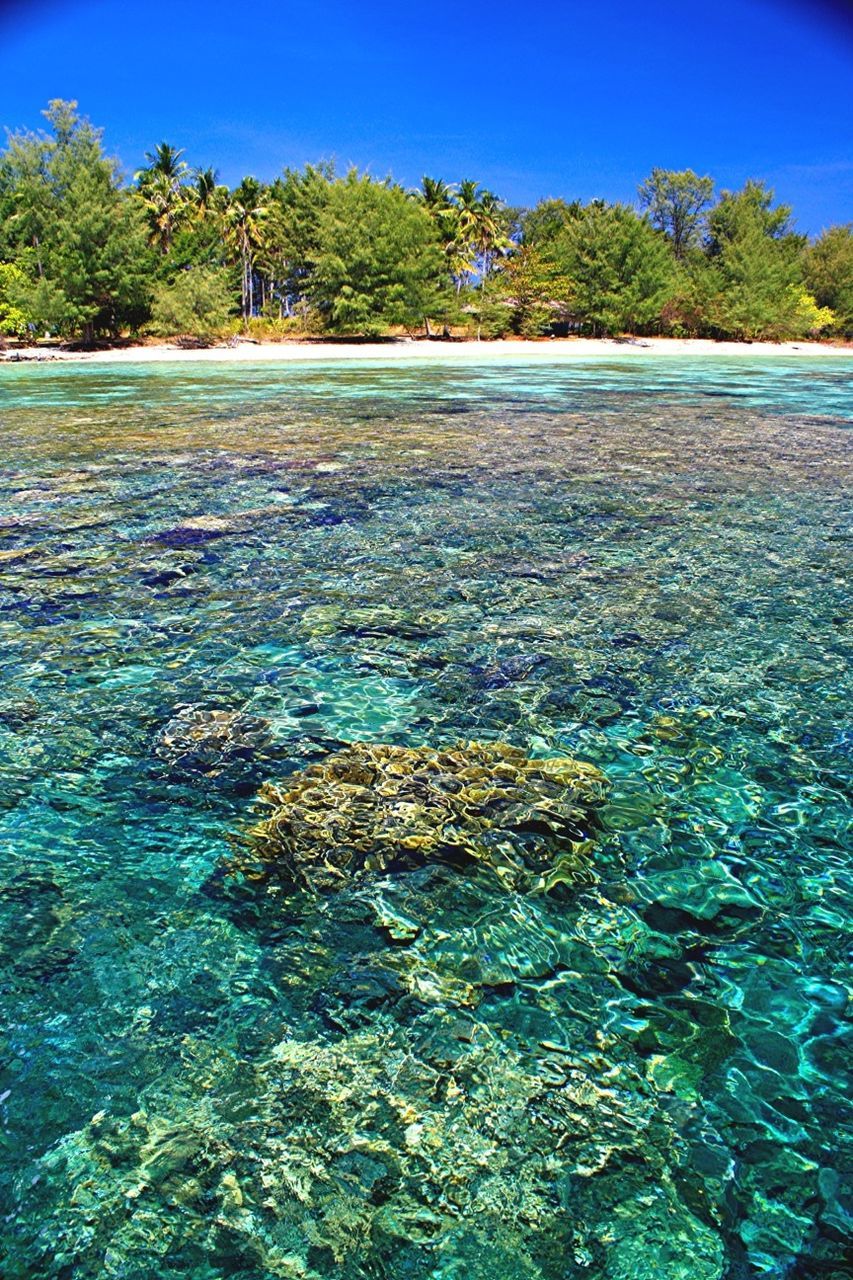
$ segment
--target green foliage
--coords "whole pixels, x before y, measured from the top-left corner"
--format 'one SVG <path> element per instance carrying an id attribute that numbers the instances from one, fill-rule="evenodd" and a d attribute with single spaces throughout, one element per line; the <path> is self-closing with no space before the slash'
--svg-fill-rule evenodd
<path id="1" fill-rule="evenodd" d="M 570 283 L 571 313 L 594 333 L 615 333 L 640 329 L 656 321 L 671 291 L 673 272 L 671 258 L 664 238 L 628 207 L 595 201 L 585 207 L 577 217 L 570 218 L 543 255 L 555 274 Z"/>
<path id="2" fill-rule="evenodd" d="M 317 226 L 317 245 L 307 292 L 331 331 L 344 334 L 376 335 L 391 326 L 415 327 L 440 308 L 441 252 L 430 216 L 399 187 L 350 172 L 345 179 L 332 183 Z"/>
<path id="3" fill-rule="evenodd" d="M 793 320 L 796 330 L 793 336 L 801 335 L 815 337 L 833 330 L 838 322 L 835 313 L 828 307 L 821 307 L 804 286 L 790 285 L 789 291 Z"/>
<path id="4" fill-rule="evenodd" d="M 683 260 L 690 249 L 699 246 L 703 228 L 703 216 L 713 197 L 714 187 L 713 179 L 707 176 L 701 177 L 691 170 L 674 171 L 655 168 L 648 179 L 639 187 L 640 206 L 647 210 L 652 225 L 669 237 L 676 259 Z"/>
<path id="5" fill-rule="evenodd" d="M 750 181 L 737 193 L 724 192 L 719 203 L 709 215 L 710 254 L 717 281 L 717 294 L 710 307 L 710 321 L 723 335 L 745 339 L 803 336 L 803 322 L 797 313 L 798 287 L 802 278 L 800 260 L 804 241 L 791 233 L 790 210 L 787 206 L 772 207 L 773 193 L 761 183 Z"/>
<path id="6" fill-rule="evenodd" d="M 45 275 L 34 280 L 26 280 L 20 285 L 17 295 L 19 306 L 39 335 L 60 333 L 69 326 L 73 308 L 61 286 Z"/>
<path id="7" fill-rule="evenodd" d="M 833 226 L 825 231 L 806 253 L 804 263 L 805 279 L 819 306 L 831 308 L 835 315 L 837 327 L 847 336 L 853 335 L 853 224 Z"/>
<path id="8" fill-rule="evenodd" d="M 772 208 L 774 193 L 762 181 L 748 180 L 739 192 L 723 191 L 719 201 L 708 216 L 709 236 L 709 250 L 712 256 L 722 252 L 726 244 L 737 239 L 740 235 L 756 230 L 769 239 L 779 240 L 791 234 L 791 208 L 783 205 Z"/>
<path id="9" fill-rule="evenodd" d="M 23 272 L 13 263 L 0 262 L 0 336 L 10 336 L 23 337 L 27 331 L 28 316 L 19 304 L 23 299 L 26 282 Z"/>
<path id="10" fill-rule="evenodd" d="M 149 242 L 158 247 L 162 254 L 168 254 L 177 227 L 189 211 L 190 197 L 185 182 L 189 174 L 188 166 L 181 158 L 183 152 L 164 142 L 156 147 L 154 152 L 145 154 L 150 166 L 136 174 L 139 193 L 147 214 L 149 226 Z"/>
<path id="11" fill-rule="evenodd" d="M 331 166 L 308 166 L 302 171 L 286 169 L 282 178 L 276 180 L 270 185 L 267 201 L 268 215 L 262 259 L 281 292 L 289 301 L 302 295 L 312 270 L 312 262 L 319 248 L 318 231 L 321 214 L 326 205 L 334 174 Z"/>
<path id="12" fill-rule="evenodd" d="M 522 241 L 525 245 L 541 249 L 553 243 L 569 223 L 582 215 L 582 205 L 576 201 L 570 204 L 561 199 L 549 199 L 540 202 L 522 216 L 521 223 Z"/>
<path id="13" fill-rule="evenodd" d="M 514 334 L 529 338 L 542 336 L 555 319 L 559 319 L 570 291 L 567 282 L 550 269 L 541 252 L 525 242 L 516 253 L 507 259 L 503 266 L 500 279 L 508 309 L 509 327 Z"/>
<path id="14" fill-rule="evenodd" d="M 76 103 L 54 101 L 45 113 L 53 134 L 19 134 L 12 137 L 3 160 L 3 184 L 11 211 L 6 218 L 5 237 L 16 257 L 29 266 L 35 278 L 26 308 L 37 323 L 80 334 L 90 342 L 98 331 L 116 334 L 125 323 L 134 327 L 146 316 L 148 289 L 148 266 L 143 228 L 132 200 L 120 188 L 115 164 L 103 155 L 99 132 L 76 114 Z"/>
<path id="15" fill-rule="evenodd" d="M 675 337 L 695 337 L 709 332 L 710 317 L 719 286 L 718 278 L 712 266 L 702 252 L 693 249 L 681 260 L 676 262 L 669 294 L 660 312 L 663 331 Z"/>
<path id="16" fill-rule="evenodd" d="M 79 170 L 70 183 L 54 228 L 54 238 L 49 261 L 51 278 L 59 282 L 69 304 L 68 321 L 73 330 L 81 329 L 89 342 L 96 331 L 117 335 L 125 323 L 136 329 L 147 314 L 149 294 L 144 232 L 134 204 L 117 190 L 107 166 L 101 165 Z"/>
<path id="17" fill-rule="evenodd" d="M 479 287 L 483 289 L 502 257 L 515 247 L 510 234 L 516 216 L 495 194 L 481 187 L 474 180 L 463 180 L 457 187 L 425 176 L 420 195 L 423 207 L 430 216 L 443 249 L 446 268 L 449 272 L 458 295 L 466 284 L 479 276 Z M 481 300 L 480 309 L 486 304 Z"/>
<path id="18" fill-rule="evenodd" d="M 152 308 L 152 332 L 165 336 L 191 337 L 200 341 L 209 341 L 223 331 L 228 324 L 231 305 L 231 297 L 227 273 L 221 269 L 199 267 L 181 272 L 171 285 L 163 284 L 157 289 Z"/>
<path id="19" fill-rule="evenodd" d="M 427 175 L 416 193 L 353 172 L 338 180 L 330 164 L 287 170 L 269 185 L 247 176 L 233 191 L 218 182 L 215 169 L 191 169 L 179 148 L 163 141 L 151 152 L 129 188 L 102 149 L 101 133 L 77 113 L 75 103 L 55 100 L 47 108 L 48 131 L 11 133 L 0 161 L 0 333 L 23 334 L 28 327 L 85 338 L 136 330 L 149 319 L 152 295 L 157 294 L 155 325 L 161 332 L 212 333 L 239 307 L 244 332 L 380 334 L 391 329 L 459 325 L 480 336 L 541 336 L 557 325 L 596 334 L 638 331 L 744 339 L 853 334 L 853 225 L 832 227 L 811 246 L 792 230 L 791 213 L 762 182 L 748 181 L 740 192 L 724 191 L 712 209 L 713 180 L 690 171 L 655 169 L 638 190 L 643 217 L 626 205 L 547 199 L 526 211 L 513 210 L 472 179 L 453 184 Z"/>

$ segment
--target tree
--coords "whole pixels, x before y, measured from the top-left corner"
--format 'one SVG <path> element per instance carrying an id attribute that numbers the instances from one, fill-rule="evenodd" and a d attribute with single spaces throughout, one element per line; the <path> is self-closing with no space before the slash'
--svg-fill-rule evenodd
<path id="1" fill-rule="evenodd" d="M 54 100 L 45 112 L 52 133 L 13 135 L 3 161 L 3 184 L 13 209 L 5 231 L 18 266 L 28 278 L 28 285 L 21 291 L 22 307 L 37 324 L 82 334 L 88 344 L 98 332 L 117 333 L 122 324 L 138 325 L 147 313 L 149 264 L 143 229 L 135 205 L 121 187 L 116 163 L 103 155 L 100 132 L 76 113 L 76 103 Z"/>
<path id="2" fill-rule="evenodd" d="M 447 215 L 452 214 L 455 208 L 454 196 L 454 188 L 443 180 L 424 176 L 422 180 L 422 186 L 420 196 L 427 211 L 438 220 Z"/>
<path id="3" fill-rule="evenodd" d="M 540 249 L 551 244 L 569 223 L 582 215 L 582 205 L 576 201 L 569 203 L 561 199 L 548 199 L 539 202 L 534 208 L 526 211 L 521 218 L 521 239 L 523 244 Z"/>
<path id="4" fill-rule="evenodd" d="M 108 165 L 81 169 L 66 191 L 50 254 L 50 275 L 61 289 L 68 303 L 66 323 L 75 330 L 82 330 L 84 342 L 91 344 L 97 331 L 117 336 L 124 322 L 136 328 L 146 316 L 149 297 L 147 281 L 144 229 L 133 205 L 114 185 Z"/>
<path id="5" fill-rule="evenodd" d="M 802 331 L 802 318 L 798 318 L 798 287 L 802 282 L 802 254 L 805 240 L 791 231 L 791 209 L 786 206 L 773 207 L 773 192 L 762 183 L 749 180 L 740 192 L 723 191 L 719 202 L 709 215 L 709 256 L 717 281 L 717 295 L 710 309 L 710 319 L 717 332 L 740 339 L 773 338 L 799 335 Z"/>
<path id="6" fill-rule="evenodd" d="M 221 215 L 227 203 L 228 188 L 218 183 L 218 175 L 215 169 L 209 167 L 204 170 L 197 170 L 189 194 L 190 203 L 194 220 L 200 221 Z"/>
<path id="7" fill-rule="evenodd" d="M 318 230 L 321 214 L 326 204 L 334 173 L 331 165 L 307 166 L 301 170 L 288 169 L 272 183 L 267 193 L 267 215 L 260 266 L 268 274 L 270 297 L 277 297 L 279 312 L 290 316 L 303 300 L 318 247 Z"/>
<path id="8" fill-rule="evenodd" d="M 567 301 L 565 290 L 536 247 L 523 243 L 517 252 L 508 257 L 502 265 L 499 279 L 506 304 L 509 309 L 508 327 L 516 334 L 526 337 L 536 337 L 544 333 L 554 321 L 562 318 L 562 304 Z"/>
<path id="9" fill-rule="evenodd" d="M 255 257 L 263 246 L 263 221 L 267 212 L 261 183 L 251 177 L 246 177 L 231 194 L 225 210 L 225 232 L 226 240 L 240 268 L 241 312 L 245 325 L 254 313 Z"/>
<path id="10" fill-rule="evenodd" d="M 135 175 L 139 192 L 147 212 L 150 226 L 150 242 L 158 247 L 163 255 L 168 254 L 176 228 L 187 210 L 189 201 L 184 183 L 189 173 L 188 167 L 182 159 L 184 152 L 162 141 L 152 153 L 145 153 L 150 165 Z"/>
<path id="11" fill-rule="evenodd" d="M 168 253 L 160 256 L 156 269 L 158 279 L 172 285 L 183 272 L 196 267 L 218 268 L 225 265 L 227 256 L 225 241 L 224 215 L 229 195 L 228 188 L 218 183 L 215 169 L 195 170 L 193 181 L 185 185 L 181 217 L 175 222 Z"/>
<path id="12" fill-rule="evenodd" d="M 542 256 L 557 276 L 565 279 L 571 289 L 571 311 L 577 320 L 591 328 L 594 334 L 633 331 L 647 327 L 658 319 L 672 286 L 672 263 L 664 238 L 628 206 L 594 201 L 569 220 Z"/>
<path id="13" fill-rule="evenodd" d="M 713 199 L 715 181 L 707 176 L 701 177 L 691 170 L 677 171 L 655 168 L 638 190 L 640 207 L 647 210 L 651 224 L 670 238 L 675 258 L 683 261 L 689 249 L 699 244 L 703 230 L 704 214 Z"/>
<path id="14" fill-rule="evenodd" d="M 28 317 L 20 304 L 26 285 L 26 278 L 14 263 L 0 262 L 0 336 L 24 336 L 27 331 Z"/>
<path id="15" fill-rule="evenodd" d="M 502 216 L 503 204 L 492 192 L 482 188 L 473 180 L 464 180 L 460 183 L 457 199 L 457 241 L 460 260 L 466 264 L 463 269 L 466 275 L 479 274 L 481 286 L 485 284 L 497 256 L 511 247 Z"/>
<path id="16" fill-rule="evenodd" d="M 661 320 L 664 331 L 678 337 L 695 337 L 713 331 L 712 315 L 719 289 L 719 278 L 704 252 L 692 248 L 683 260 L 675 261 L 671 287 L 661 310 Z"/>
<path id="17" fill-rule="evenodd" d="M 463 245 L 460 233 L 460 206 L 456 197 L 456 188 L 443 180 L 423 176 L 421 192 L 417 193 L 434 225 L 443 250 L 447 271 L 455 283 L 458 294 L 467 273 L 473 269 L 467 246 Z"/>
<path id="18" fill-rule="evenodd" d="M 432 221 L 420 204 L 410 200 L 403 189 L 388 182 L 377 182 L 352 170 L 344 179 L 332 183 L 317 228 L 317 244 L 307 293 L 333 332 L 374 335 L 393 325 L 412 326 L 425 320 L 439 305 L 443 258 Z"/>
<path id="19" fill-rule="evenodd" d="M 853 223 L 831 227 L 822 233 L 818 240 L 806 251 L 804 263 L 805 280 L 820 307 L 830 307 L 835 314 L 838 327 L 845 335 L 853 334 Z"/>
<path id="20" fill-rule="evenodd" d="M 155 294 L 152 309 L 152 330 L 164 336 L 190 337 L 206 343 L 221 332 L 228 322 L 231 302 L 227 271 L 201 267 L 181 272 L 172 285 L 161 284 Z"/>

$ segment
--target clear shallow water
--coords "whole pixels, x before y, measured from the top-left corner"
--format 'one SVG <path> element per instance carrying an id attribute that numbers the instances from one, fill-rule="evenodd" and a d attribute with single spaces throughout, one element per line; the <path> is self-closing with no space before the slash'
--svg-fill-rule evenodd
<path id="1" fill-rule="evenodd" d="M 168 1278 L 365 1277 L 530 1280 L 842 1275 L 849 1221 L 844 1179 L 850 1163 L 846 1037 L 850 738 L 844 641 L 851 406 L 849 360 L 607 363 L 579 366 L 21 368 L 0 370 L 0 785 L 4 1276 Z M 535 757 L 570 755 L 598 766 L 610 781 L 591 854 L 561 894 L 511 892 L 490 872 L 432 864 L 411 873 L 360 875 L 333 896 L 288 895 L 225 873 L 239 834 L 257 817 L 256 792 L 356 741 L 435 749 L 468 740 L 508 743 Z"/>

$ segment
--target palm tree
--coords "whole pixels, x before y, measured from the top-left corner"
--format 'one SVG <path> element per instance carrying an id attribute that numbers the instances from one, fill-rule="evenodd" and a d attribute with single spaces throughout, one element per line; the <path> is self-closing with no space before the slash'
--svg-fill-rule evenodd
<path id="1" fill-rule="evenodd" d="M 473 231 L 473 240 L 480 263 L 481 285 L 485 285 L 485 282 L 493 267 L 496 255 L 507 251 L 512 243 L 506 234 L 501 217 L 504 203 L 493 193 L 486 190 L 480 194 Z"/>
<path id="2" fill-rule="evenodd" d="M 226 241 L 234 250 L 241 269 L 241 311 L 245 325 L 254 311 L 254 265 L 256 254 L 263 249 L 263 221 L 268 210 L 261 202 L 263 194 L 262 185 L 255 179 L 247 176 L 231 194 L 225 212 L 225 229 Z"/>
<path id="3" fill-rule="evenodd" d="M 455 187 L 441 180 L 423 176 L 421 191 L 415 193 L 434 222 L 441 240 L 448 270 L 455 283 L 457 294 L 460 290 L 465 276 L 472 269 L 460 240 L 460 207 L 457 201 Z"/>
<path id="4" fill-rule="evenodd" d="M 494 193 L 482 188 L 473 180 L 463 180 L 460 185 L 457 199 L 460 247 L 468 263 L 464 271 L 470 275 L 479 273 L 482 287 L 490 273 L 497 253 L 508 249 L 511 243 L 504 232 L 501 219 L 502 203 Z"/>
<path id="5" fill-rule="evenodd" d="M 461 270 L 457 277 L 457 289 L 461 288 L 462 275 L 472 276 L 479 273 L 481 297 L 481 306 L 487 280 L 493 268 L 496 256 L 507 251 L 512 244 L 504 228 L 502 216 L 503 203 L 495 194 L 481 187 L 474 180 L 463 180 L 460 184 L 457 198 L 459 231 L 458 244 L 458 259 Z M 478 323 L 478 340 L 480 335 L 480 328 Z"/>
<path id="6" fill-rule="evenodd" d="M 135 178 L 141 195 L 147 209 L 151 228 L 150 241 L 157 244 L 164 255 L 169 252 L 175 228 L 186 208 L 186 192 L 184 184 L 189 168 L 182 159 L 184 152 L 163 141 L 155 149 L 154 153 L 146 153 L 148 167 L 136 173 Z"/>
<path id="7" fill-rule="evenodd" d="M 181 158 L 184 154 L 184 150 L 175 148 L 165 142 L 158 144 L 153 153 L 146 151 L 146 159 L 149 163 L 147 171 L 141 173 L 154 172 L 161 173 L 177 184 L 182 182 L 188 167 Z M 137 173 L 137 179 L 141 176 Z"/>
<path id="8" fill-rule="evenodd" d="M 204 170 L 196 170 L 192 191 L 195 216 L 200 220 L 212 214 L 218 215 L 223 213 L 227 201 L 228 193 L 227 187 L 219 184 L 217 171 L 211 167 Z"/>
<path id="9" fill-rule="evenodd" d="M 425 207 L 430 214 L 439 217 L 453 207 L 453 187 L 442 180 L 423 176 L 420 197 Z"/>

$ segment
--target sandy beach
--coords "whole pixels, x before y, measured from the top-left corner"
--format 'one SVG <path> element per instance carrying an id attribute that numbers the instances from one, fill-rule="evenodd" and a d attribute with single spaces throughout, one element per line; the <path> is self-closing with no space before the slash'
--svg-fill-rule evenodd
<path id="1" fill-rule="evenodd" d="M 610 339 L 573 338 L 538 341 L 513 340 L 452 342 L 404 339 L 389 342 L 351 343 L 316 341 L 267 342 L 239 341 L 233 346 L 222 344 L 207 348 L 189 349 L 165 343 L 87 351 L 62 349 L 43 346 L 12 349 L 0 353 L 0 362 L 68 362 L 98 364 L 186 362 L 265 362 L 370 360 L 375 361 L 437 361 L 458 363 L 512 360 L 547 361 L 623 357 L 637 360 L 647 356 L 756 358 L 761 357 L 812 358 L 847 356 L 853 359 L 853 344 L 839 346 L 813 342 L 717 342 L 705 339 L 656 338 Z"/>

